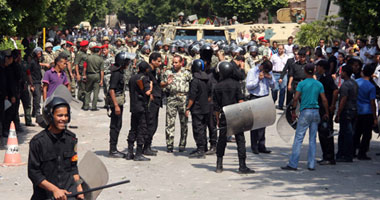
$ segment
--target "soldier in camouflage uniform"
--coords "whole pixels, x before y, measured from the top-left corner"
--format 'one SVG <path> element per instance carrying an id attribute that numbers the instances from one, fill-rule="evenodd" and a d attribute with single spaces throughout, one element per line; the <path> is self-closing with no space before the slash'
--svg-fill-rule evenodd
<path id="1" fill-rule="evenodd" d="M 66 44 L 63 49 L 63 53 L 66 55 L 67 59 L 67 67 L 65 68 L 65 72 L 70 83 L 71 91 L 72 96 L 75 97 L 75 79 L 73 73 L 72 74 L 74 59 L 75 59 L 75 55 L 73 55 L 73 43 L 69 41 L 67 41 Z"/>
<path id="2" fill-rule="evenodd" d="M 250 46 L 249 49 L 250 56 L 246 59 L 245 68 L 245 73 L 247 74 L 250 69 L 252 69 L 258 64 L 262 61 L 262 56 L 260 55 L 258 55 L 258 50 L 257 46 Z"/>
<path id="3" fill-rule="evenodd" d="M 143 45 L 143 47 L 142 47 L 139 55 L 140 59 L 140 61 L 144 61 L 148 63 L 149 63 L 149 56 L 151 52 L 151 50 L 149 46 L 150 45 Z"/>
<path id="4" fill-rule="evenodd" d="M 188 129 L 187 122 L 188 124 L 188 119 L 185 114 L 186 108 L 187 94 L 189 90 L 189 83 L 193 77 L 189 71 L 182 69 L 182 63 L 183 61 L 181 57 L 176 54 L 173 59 L 173 68 L 170 70 L 166 70 L 163 76 L 163 79 L 161 83 L 161 86 L 166 88 L 168 95 L 167 99 L 166 116 L 166 137 L 167 149 L 168 153 L 173 152 L 173 148 L 175 127 L 175 120 L 178 111 L 181 127 L 181 136 L 179 146 L 179 151 L 181 152 L 185 151 Z"/>
<path id="5" fill-rule="evenodd" d="M 87 67 L 87 60 L 88 54 L 87 56 L 88 41 L 85 40 L 80 43 L 80 48 L 75 57 L 74 63 L 75 67 L 76 81 L 77 79 L 78 87 L 78 91 L 77 98 L 82 101 L 84 101 L 85 93 L 85 83 L 82 76 L 83 75 L 83 71 L 85 64 Z"/>
<path id="6" fill-rule="evenodd" d="M 169 48 L 169 43 L 167 42 L 166 41 L 163 45 L 162 49 L 160 49 L 159 53 L 160 53 L 163 59 L 163 69 L 164 71 L 170 66 L 171 68 L 171 64 L 172 58 L 173 57 L 170 53 Z"/>
<path id="7" fill-rule="evenodd" d="M 111 75 L 111 67 L 114 63 L 115 62 L 115 58 L 110 55 L 109 51 L 109 46 L 107 45 L 103 45 L 102 48 L 102 56 L 104 60 L 104 78 L 103 85 L 104 97 L 105 95 L 105 98 L 108 93 L 109 83 Z"/>
<path id="8" fill-rule="evenodd" d="M 271 54 L 271 50 L 268 46 L 268 41 L 263 39 L 262 41 L 261 39 L 261 45 L 258 50 L 259 55 L 263 56 L 264 57 L 265 57 L 270 60 Z"/>
<path id="9" fill-rule="evenodd" d="M 123 46 L 123 42 L 122 38 L 117 38 L 116 43 L 115 41 L 115 46 L 111 49 L 109 50 L 111 50 L 111 54 L 114 56 L 116 56 L 118 53 L 123 52 L 127 52 L 127 48 L 126 50 L 125 46 Z"/>
<path id="10" fill-rule="evenodd" d="M 40 64 L 42 67 L 41 71 L 42 73 L 42 78 L 46 70 L 50 69 L 50 66 L 53 62 L 54 64 L 55 55 L 53 51 L 52 50 L 53 46 L 52 43 L 48 42 L 45 45 L 45 51 L 43 53 L 43 60 L 41 64 Z"/>
<path id="11" fill-rule="evenodd" d="M 191 69 L 192 57 L 187 54 L 185 50 L 185 45 L 186 44 L 182 43 L 178 46 L 178 55 L 180 55 L 183 59 L 183 64 L 185 69 L 189 71 L 191 71 Z"/>
<path id="12" fill-rule="evenodd" d="M 128 51 L 128 52 L 137 54 L 138 52 L 137 53 L 139 46 L 137 40 L 137 38 L 136 37 L 132 37 L 132 39 L 131 46 L 129 46 Z"/>

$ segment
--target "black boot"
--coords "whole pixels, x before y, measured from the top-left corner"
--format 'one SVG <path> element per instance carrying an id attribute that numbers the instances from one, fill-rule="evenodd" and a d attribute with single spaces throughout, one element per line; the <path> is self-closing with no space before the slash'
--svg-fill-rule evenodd
<path id="1" fill-rule="evenodd" d="M 217 160 L 216 173 L 222 173 L 223 171 L 223 157 L 217 157 Z"/>
<path id="2" fill-rule="evenodd" d="M 199 148 L 194 154 L 190 154 L 189 157 L 190 158 L 205 158 L 205 153 L 202 148 Z"/>
<path id="3" fill-rule="evenodd" d="M 137 147 L 136 154 L 134 158 L 134 161 L 150 161 L 150 158 L 147 158 L 143 156 L 143 149 L 142 145 L 138 145 Z"/>
<path id="4" fill-rule="evenodd" d="M 109 152 L 109 156 L 113 158 L 124 158 L 126 155 L 124 153 L 120 152 L 115 148 L 117 147 L 111 147 Z"/>
<path id="5" fill-rule="evenodd" d="M 129 142 L 128 147 L 128 152 L 125 157 L 127 159 L 125 160 L 130 160 L 134 159 L 133 148 L 134 147 L 133 142 L 131 145 Z"/>
<path id="6" fill-rule="evenodd" d="M 212 155 L 216 153 L 216 146 L 212 145 L 209 150 L 209 151 L 206 152 L 206 155 Z"/>
<path id="7" fill-rule="evenodd" d="M 155 156 L 158 154 L 155 152 L 153 152 L 150 146 L 151 145 L 145 145 L 143 150 L 143 154 L 147 156 Z"/>
<path id="8" fill-rule="evenodd" d="M 245 158 L 239 158 L 239 168 L 238 172 L 241 174 L 249 174 L 256 173 L 254 172 L 256 171 L 252 170 L 246 166 Z"/>

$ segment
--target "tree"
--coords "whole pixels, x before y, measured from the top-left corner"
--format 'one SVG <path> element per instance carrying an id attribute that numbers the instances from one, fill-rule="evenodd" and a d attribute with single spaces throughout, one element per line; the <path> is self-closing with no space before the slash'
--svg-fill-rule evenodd
<path id="1" fill-rule="evenodd" d="M 297 34 L 296 37 L 296 43 L 297 43 L 304 46 L 309 46 L 314 47 L 318 45 L 320 39 L 325 39 L 326 43 L 330 43 L 331 44 L 334 39 L 338 39 L 343 37 L 343 32 L 338 29 L 339 25 L 340 25 L 340 21 L 337 21 L 337 16 L 326 16 L 324 20 L 318 20 L 311 23 L 301 25 L 300 30 Z"/>
<path id="2" fill-rule="evenodd" d="M 367 0 L 363 1 L 351 0 L 335 0 L 335 3 L 340 6 L 340 10 L 339 15 L 344 19 L 348 32 L 352 32 L 360 36 L 380 36 L 380 4 L 379 0 Z"/>

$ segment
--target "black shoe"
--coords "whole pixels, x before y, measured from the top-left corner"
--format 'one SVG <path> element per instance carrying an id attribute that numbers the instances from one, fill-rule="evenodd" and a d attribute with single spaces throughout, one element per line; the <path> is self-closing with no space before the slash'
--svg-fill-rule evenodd
<path id="1" fill-rule="evenodd" d="M 197 151 L 196 153 L 189 155 L 189 158 L 193 158 L 204 159 L 205 157 L 205 153 L 200 151 Z"/>
<path id="2" fill-rule="evenodd" d="M 91 111 L 99 111 L 99 109 L 97 108 L 92 108 Z"/>
<path id="3" fill-rule="evenodd" d="M 289 170 L 296 171 L 297 169 L 298 168 L 294 168 L 287 165 L 288 166 L 284 166 L 280 168 L 283 170 Z"/>
<path id="4" fill-rule="evenodd" d="M 259 151 L 256 149 L 252 149 L 252 153 L 255 154 L 259 154 Z"/>
<path id="5" fill-rule="evenodd" d="M 357 159 L 360 160 L 371 160 L 371 158 L 366 155 L 362 155 L 364 156 L 358 156 Z"/>
<path id="6" fill-rule="evenodd" d="M 146 148 L 143 152 L 144 155 L 149 156 L 156 156 L 158 155 L 154 152 L 150 150 L 152 149 L 149 148 Z"/>
<path id="7" fill-rule="evenodd" d="M 223 157 L 217 157 L 217 160 L 216 173 L 222 173 L 223 171 L 223 163 L 222 165 L 223 161 L 222 163 L 223 159 Z"/>
<path id="8" fill-rule="evenodd" d="M 315 171 L 315 168 L 309 168 L 308 166 L 308 170 L 311 171 Z"/>
<path id="9" fill-rule="evenodd" d="M 144 155 L 135 155 L 134 159 L 132 160 L 137 161 L 149 161 L 152 159 L 142 156 Z"/>
<path id="10" fill-rule="evenodd" d="M 179 152 L 185 152 L 186 151 L 185 147 L 179 147 Z"/>
<path id="11" fill-rule="evenodd" d="M 323 165 L 334 165 L 337 163 L 334 161 L 326 160 L 325 160 L 318 161 L 318 164 Z"/>
<path id="12" fill-rule="evenodd" d="M 173 153 L 173 148 L 168 148 L 167 151 L 167 153 Z"/>
<path id="13" fill-rule="evenodd" d="M 269 154 L 273 151 L 271 151 L 266 149 L 264 150 L 259 150 L 260 153 Z"/>
<path id="14" fill-rule="evenodd" d="M 284 110 L 282 106 L 280 107 L 281 106 L 276 106 L 276 109 L 280 110 Z"/>
<path id="15" fill-rule="evenodd" d="M 88 111 L 90 109 L 86 108 L 82 108 L 83 111 Z"/>
<path id="16" fill-rule="evenodd" d="M 349 163 L 353 162 L 352 159 L 349 159 L 340 158 L 336 159 L 336 162 L 349 162 Z"/>
<path id="17" fill-rule="evenodd" d="M 255 171 L 250 169 L 251 168 L 245 167 L 241 168 L 239 167 L 238 173 L 241 174 L 251 174 L 255 173 Z"/>
<path id="18" fill-rule="evenodd" d="M 134 158 L 134 154 L 129 152 L 125 155 L 125 159 L 128 160 L 133 160 Z"/>
<path id="19" fill-rule="evenodd" d="M 109 152 L 109 156 L 113 158 L 124 158 L 126 155 L 123 153 L 116 150 L 117 151 L 111 151 Z"/>
<path id="20" fill-rule="evenodd" d="M 150 145 L 149 147 L 150 151 L 151 151 L 157 154 L 158 152 L 158 150 L 150 148 L 152 147 Z"/>
<path id="21" fill-rule="evenodd" d="M 26 123 L 25 126 L 34 127 L 35 125 L 36 124 L 30 123 Z"/>
<path id="22" fill-rule="evenodd" d="M 216 147 L 215 146 L 211 146 L 209 151 L 206 152 L 206 155 L 214 155 L 216 152 Z"/>

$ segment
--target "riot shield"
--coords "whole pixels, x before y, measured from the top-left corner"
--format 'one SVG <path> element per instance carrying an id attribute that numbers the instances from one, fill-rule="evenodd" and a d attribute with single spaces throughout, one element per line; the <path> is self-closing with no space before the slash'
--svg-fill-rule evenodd
<path id="1" fill-rule="evenodd" d="M 292 121 L 291 109 L 290 111 L 289 107 L 288 105 L 285 111 L 284 109 L 284 111 L 278 120 L 276 126 L 277 132 L 282 140 L 287 143 L 291 142 L 291 141 L 295 134 L 295 130 L 297 126 L 297 120 Z M 299 116 L 299 103 L 296 110 L 297 116 Z"/>
<path id="2" fill-rule="evenodd" d="M 276 118 L 276 114 L 274 102 L 270 96 L 265 97 L 256 99 L 248 101 L 241 103 L 234 104 L 223 107 L 223 111 L 225 115 L 227 124 L 227 137 L 237 133 L 252 130 L 269 126 L 275 123 Z"/>

